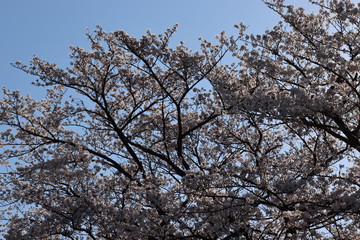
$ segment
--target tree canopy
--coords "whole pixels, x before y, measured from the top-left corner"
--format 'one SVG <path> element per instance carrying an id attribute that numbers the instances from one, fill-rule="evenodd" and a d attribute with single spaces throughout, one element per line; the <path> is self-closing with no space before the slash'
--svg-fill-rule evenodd
<path id="1" fill-rule="evenodd" d="M 218 43 L 201 40 L 199 51 L 192 51 L 182 43 L 171 48 L 171 37 L 176 31 L 177 25 L 158 35 L 148 32 L 138 40 L 124 31 L 106 32 L 100 27 L 87 35 L 91 45 L 91 51 L 71 46 L 71 61 L 68 68 L 62 69 L 55 64 L 34 57 L 28 66 L 17 61 L 14 66 L 39 78 L 32 84 L 45 89 L 46 95 L 41 101 L 4 88 L 0 104 L 0 162 L 8 170 L 0 175 L 1 223 L 2 236 L 6 239 L 259 239 L 359 239 L 360 219 L 360 81 L 359 77 L 360 57 L 360 5 L 348 0 L 309 0 L 316 8 L 316 13 L 287 4 L 285 0 L 263 0 L 268 7 L 280 15 L 282 21 L 261 35 L 247 34 L 245 24 L 236 25 L 239 35 L 227 37 L 224 32 L 217 36 Z"/>

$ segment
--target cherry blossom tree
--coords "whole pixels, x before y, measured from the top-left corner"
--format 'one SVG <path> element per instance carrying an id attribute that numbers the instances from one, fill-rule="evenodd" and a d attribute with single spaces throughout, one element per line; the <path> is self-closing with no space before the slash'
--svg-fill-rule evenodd
<path id="1" fill-rule="evenodd" d="M 360 46 L 359 36 L 360 6 L 348 0 L 309 0 L 317 9 L 315 14 L 289 5 L 283 0 L 263 0 L 268 7 L 279 14 L 283 21 L 262 35 L 246 34 L 246 26 L 240 23 L 238 36 L 227 37 L 225 33 L 218 35 L 218 45 L 202 40 L 199 52 L 193 52 L 182 43 L 172 48 L 169 41 L 176 30 L 176 26 L 159 35 L 149 32 L 139 39 L 129 36 L 125 31 L 105 32 L 99 27 L 87 36 L 91 44 L 91 51 L 72 46 L 70 67 L 64 69 L 34 56 L 29 66 L 18 62 L 14 66 L 39 78 L 33 84 L 46 90 L 46 96 L 41 101 L 4 88 L 0 106 L 0 162 L 7 171 L 0 175 L 1 188 L 1 233 L 5 239 L 345 239 L 360 237 L 360 201 L 359 177 L 360 127 L 360 83 L 358 78 Z M 231 54 L 233 63 L 225 65 L 220 61 Z"/>

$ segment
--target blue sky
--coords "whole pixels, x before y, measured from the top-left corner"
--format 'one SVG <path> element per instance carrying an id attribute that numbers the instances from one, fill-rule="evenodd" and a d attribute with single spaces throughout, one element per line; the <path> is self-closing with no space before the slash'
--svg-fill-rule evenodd
<path id="1" fill-rule="evenodd" d="M 107 31 L 114 31 L 120 29 L 124 29 L 132 35 L 141 36 L 147 29 L 151 29 L 154 33 L 160 33 L 177 23 L 181 25 L 173 41 L 182 41 L 195 50 L 199 44 L 198 36 L 214 41 L 214 35 L 224 30 L 230 34 L 235 34 L 236 30 L 233 25 L 242 22 L 249 26 L 249 32 L 260 33 L 266 29 L 272 27 L 278 20 L 277 16 L 259 0 L 151 0 L 57 0 L 1 0 L 0 9 L 0 27 L 1 31 L 0 58 L 0 87 L 5 86 L 11 89 L 19 89 L 24 93 L 36 95 L 37 89 L 28 86 L 34 78 L 11 66 L 10 62 L 20 61 L 27 64 L 34 54 L 35 55 L 66 68 L 68 62 L 69 46 L 73 45 L 87 48 L 89 44 L 85 36 L 86 28 L 94 30 L 96 25 L 100 25 Z"/>

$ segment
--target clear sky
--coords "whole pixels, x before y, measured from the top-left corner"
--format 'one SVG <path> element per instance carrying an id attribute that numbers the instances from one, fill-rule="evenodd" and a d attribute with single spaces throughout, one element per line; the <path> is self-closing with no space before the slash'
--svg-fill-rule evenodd
<path id="1" fill-rule="evenodd" d="M 96 25 L 102 26 L 105 31 L 113 31 L 124 28 L 130 35 L 140 36 L 149 28 L 155 33 L 162 33 L 166 28 L 171 27 L 176 23 L 180 24 L 179 32 L 175 35 L 174 42 L 182 40 L 190 47 L 196 49 L 199 44 L 198 37 L 202 37 L 214 41 L 214 36 L 224 30 L 230 34 L 235 34 L 236 30 L 233 25 L 242 22 L 249 26 L 249 32 L 260 33 L 272 27 L 278 20 L 277 15 L 265 6 L 261 0 L 116 0 L 0 0 L 0 27 L 1 31 L 0 58 L 0 87 L 5 86 L 11 89 L 19 89 L 24 93 L 36 94 L 35 88 L 29 87 L 30 83 L 34 78 L 16 69 L 10 65 L 11 62 L 20 61 L 27 64 L 34 54 L 35 55 L 66 68 L 68 62 L 69 46 L 73 45 L 88 48 L 89 43 L 84 35 L 87 29 L 94 30 Z"/>

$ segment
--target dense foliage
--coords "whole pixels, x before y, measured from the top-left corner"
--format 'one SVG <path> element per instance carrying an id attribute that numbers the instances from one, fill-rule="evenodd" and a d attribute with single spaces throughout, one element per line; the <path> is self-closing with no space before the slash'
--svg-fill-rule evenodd
<path id="1" fill-rule="evenodd" d="M 246 26 L 239 24 L 239 36 L 227 37 L 224 32 L 218 36 L 219 43 L 215 45 L 203 39 L 198 53 L 181 44 L 174 48 L 168 46 L 176 26 L 159 35 L 149 32 L 138 40 L 123 31 L 107 33 L 100 28 L 87 36 L 91 43 L 91 51 L 72 46 L 70 68 L 64 69 L 35 57 L 28 66 L 21 63 L 13 64 L 18 68 L 39 78 L 33 85 L 46 88 L 46 97 L 40 101 L 5 88 L 0 103 L 0 161 L 8 170 L 1 175 L 2 235 L 6 239 L 254 239 L 360 239 L 360 188 L 360 81 L 359 77 L 360 57 L 360 5 L 347 0 L 309 0 L 319 12 L 309 13 L 304 9 L 286 5 L 284 0 L 263 1 L 284 20 L 262 35 L 246 35 Z M 232 56 L 233 64 L 221 64 L 225 56 Z"/>

